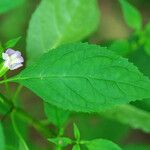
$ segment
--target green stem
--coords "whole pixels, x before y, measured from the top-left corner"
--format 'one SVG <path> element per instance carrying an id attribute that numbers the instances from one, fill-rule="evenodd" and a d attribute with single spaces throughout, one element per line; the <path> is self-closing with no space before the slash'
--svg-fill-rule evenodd
<path id="1" fill-rule="evenodd" d="M 59 144 L 57 147 L 56 145 L 56 150 L 62 150 L 62 148 Z"/>
<path id="2" fill-rule="evenodd" d="M 10 97 L 10 92 L 11 94 L 8 82 L 5 82 L 6 96 L 7 94 L 9 99 Z M 7 75 L 4 75 L 4 80 L 7 80 Z"/>
<path id="3" fill-rule="evenodd" d="M 50 132 L 50 129 L 46 127 L 39 121 L 32 117 L 20 108 L 16 108 L 16 107 L 12 110 L 15 111 L 16 111 L 24 121 L 29 122 L 27 123 L 31 125 L 44 136 L 47 138 L 52 137 L 55 135 L 51 130 Z"/>
<path id="4" fill-rule="evenodd" d="M 2 64 L 1 62 L 0 67 L 0 77 L 3 77 L 6 73 L 8 70 L 9 69 L 5 67 L 3 62 Z"/>
<path id="5" fill-rule="evenodd" d="M 13 109 L 13 105 L 5 114 L 2 118 L 1 121 L 3 122 L 11 113 Z"/>
<path id="6" fill-rule="evenodd" d="M 16 123 L 13 116 L 13 113 L 11 113 L 11 119 L 14 130 L 15 130 L 16 134 L 21 142 L 22 142 L 24 149 L 29 150 L 29 149 L 24 140 L 22 137 L 22 136 L 18 129 L 16 125 Z"/>
<path id="7" fill-rule="evenodd" d="M 38 131 L 45 137 L 47 138 L 56 136 L 56 134 L 49 129 L 49 128 L 44 125 L 39 121 L 31 116 L 26 112 L 22 109 L 18 107 L 12 106 L 14 105 L 1 94 L 0 95 L 0 99 L 3 99 L 0 101 L 2 105 L 9 106 L 9 110 L 8 111 L 3 117 L 1 120 L 2 121 L 13 112 L 16 111 L 19 116 L 20 114 L 21 119 L 22 119 L 26 122 L 32 126 Z"/>
<path id="8" fill-rule="evenodd" d="M 23 86 L 21 85 L 20 84 L 17 88 L 15 93 L 12 99 L 13 103 L 15 104 L 19 94 Z"/>
<path id="9" fill-rule="evenodd" d="M 9 78 L 7 79 L 1 80 L 0 83 L 1 84 L 13 81 L 15 80 L 13 78 Z"/>

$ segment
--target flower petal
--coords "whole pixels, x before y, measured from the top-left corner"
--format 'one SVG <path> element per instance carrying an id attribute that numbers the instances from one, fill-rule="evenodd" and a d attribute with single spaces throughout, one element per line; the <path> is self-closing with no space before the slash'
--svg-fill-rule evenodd
<path id="1" fill-rule="evenodd" d="M 15 53 L 15 50 L 11 49 L 7 49 L 5 53 L 9 55 L 11 55 Z"/>
<path id="2" fill-rule="evenodd" d="M 23 64 L 17 63 L 19 64 L 15 64 L 11 65 L 9 69 L 12 70 L 18 69 L 19 68 L 23 66 Z"/>
<path id="3" fill-rule="evenodd" d="M 11 59 L 18 58 L 16 57 L 21 57 L 21 52 L 17 51 L 14 51 L 16 52 L 11 55 Z"/>
<path id="4" fill-rule="evenodd" d="M 7 53 L 2 53 L 2 58 L 5 60 L 9 59 L 9 57 Z"/>

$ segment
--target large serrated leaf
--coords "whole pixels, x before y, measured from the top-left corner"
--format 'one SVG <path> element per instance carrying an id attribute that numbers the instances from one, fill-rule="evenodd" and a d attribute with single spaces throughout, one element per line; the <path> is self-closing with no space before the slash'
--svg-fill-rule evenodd
<path id="1" fill-rule="evenodd" d="M 149 98 L 150 96 L 150 80 L 141 73 L 139 71 L 132 63 L 129 63 L 127 59 L 121 57 L 110 51 L 105 48 L 99 46 L 84 44 L 71 44 L 62 46 L 45 54 L 33 65 L 29 66 L 17 76 L 11 79 L 6 80 L 11 81 L 17 82 L 29 88 L 38 95 L 45 101 L 63 109 L 67 109 L 75 111 L 90 112 L 98 112 L 105 109 L 115 105 L 129 103 L 130 101 L 134 101 L 138 99 Z M 1 81 L 0 83 L 7 82 L 5 81 Z"/>
<path id="2" fill-rule="evenodd" d="M 33 15 L 29 25 L 27 40 L 27 53 L 29 61 L 31 61 L 44 53 L 52 48 L 54 48 L 61 44 L 72 42 L 79 41 L 86 37 L 97 28 L 99 20 L 99 10 L 97 6 L 97 1 L 95 0 L 88 0 L 90 1 L 84 0 L 42 0 L 39 6 Z"/>

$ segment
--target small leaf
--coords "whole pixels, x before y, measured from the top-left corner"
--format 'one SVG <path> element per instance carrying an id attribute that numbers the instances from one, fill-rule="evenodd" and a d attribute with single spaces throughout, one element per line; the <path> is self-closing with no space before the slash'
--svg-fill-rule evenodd
<path id="1" fill-rule="evenodd" d="M 4 45 L 5 49 L 9 48 L 13 48 L 19 41 L 21 38 L 22 37 L 17 37 L 19 38 L 12 39 L 5 43 L 7 44 Z"/>
<path id="2" fill-rule="evenodd" d="M 64 137 L 59 137 L 55 138 L 51 138 L 47 140 L 57 145 L 59 145 L 63 147 L 67 146 L 68 145 L 72 144 L 72 140 L 70 138 Z"/>
<path id="3" fill-rule="evenodd" d="M 77 144 L 73 146 L 72 150 L 80 150 L 80 146 Z"/>
<path id="4" fill-rule="evenodd" d="M 79 141 L 80 139 L 80 132 L 76 124 L 75 123 L 73 124 L 74 128 L 74 135 L 75 139 Z"/>
<path id="5" fill-rule="evenodd" d="M 142 20 L 140 12 L 132 5 L 125 0 L 119 0 L 121 7 L 123 12 L 124 18 L 128 26 L 136 30 L 140 30 L 142 26 Z"/>
<path id="6" fill-rule="evenodd" d="M 116 40 L 118 41 L 114 41 L 109 48 L 111 50 L 117 53 L 118 55 L 125 56 L 131 51 L 129 43 L 127 40 Z"/>
<path id="7" fill-rule="evenodd" d="M 62 44 L 69 43 L 77 41 L 80 41 L 88 36 L 97 29 L 99 22 L 99 10 L 97 2 L 97 0 L 65 0 L 42 0 L 39 6 L 36 10 L 34 14 L 32 16 L 29 26 L 27 40 L 27 51 L 28 61 L 32 61 L 40 56 L 44 53 Z"/>
<path id="8" fill-rule="evenodd" d="M 90 141 L 86 144 L 85 145 L 88 149 L 89 150 L 101 150 L 99 149 L 106 150 L 121 150 L 121 148 L 119 146 L 112 142 L 108 140 L 102 139 L 96 139 L 91 141 Z"/>
<path id="9" fill-rule="evenodd" d="M 5 148 L 5 143 L 3 130 L 1 122 L 0 123 L 0 150 L 4 150 L 5 149 L 4 146 Z"/>
<path id="10" fill-rule="evenodd" d="M 143 130 L 145 132 L 150 133 L 150 113 L 131 105 L 120 105 L 122 106 L 117 106 L 109 110 L 103 111 L 105 112 L 101 113 L 103 112 L 99 113 L 106 117 L 111 119 L 119 121 L 121 123 L 131 126 L 132 128 L 139 129 Z"/>
<path id="11" fill-rule="evenodd" d="M 67 120 L 69 116 L 69 111 L 66 111 L 56 107 L 56 106 L 51 105 L 47 103 L 44 103 L 44 107 L 45 113 L 49 121 L 50 122 L 57 126 L 59 128 L 61 128 Z"/>
<path id="12" fill-rule="evenodd" d="M 4 13 L 10 10 L 15 8 L 16 7 L 17 7 L 23 3 L 25 1 L 23 0 L 0 0 L 0 14 Z"/>

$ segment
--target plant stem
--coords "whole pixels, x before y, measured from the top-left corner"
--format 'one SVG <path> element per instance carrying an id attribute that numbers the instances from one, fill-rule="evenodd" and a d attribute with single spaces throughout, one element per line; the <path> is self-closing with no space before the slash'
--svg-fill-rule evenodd
<path id="1" fill-rule="evenodd" d="M 19 116 L 20 114 L 21 119 L 22 119 L 27 122 L 31 125 L 38 131 L 47 138 L 51 137 L 55 135 L 51 130 L 50 132 L 50 129 L 44 126 L 41 122 L 30 116 L 30 115 L 20 108 L 15 107 L 13 110 L 14 112 L 15 110 L 18 114 Z"/>
<path id="2" fill-rule="evenodd" d="M 13 103 L 15 104 L 19 94 L 23 86 L 21 85 L 20 84 L 17 88 L 15 93 L 12 99 Z"/>
<path id="3" fill-rule="evenodd" d="M 0 101 L 2 105 L 9 106 L 9 110 L 7 112 L 3 117 L 1 120 L 2 121 L 13 112 L 16 111 L 19 116 L 20 114 L 21 119 L 22 119 L 26 122 L 32 126 L 38 131 L 45 137 L 47 138 L 56 136 L 56 134 L 49 129 L 49 128 L 44 125 L 38 120 L 34 118 L 22 109 L 18 107 L 15 106 L 1 94 L 0 95 L 0 99 L 3 99 L 3 101 Z"/>
<path id="4" fill-rule="evenodd" d="M 57 145 L 56 148 L 56 150 L 62 150 L 62 147 L 59 145 Z"/>
<path id="5" fill-rule="evenodd" d="M 1 84 L 13 81 L 15 80 L 12 78 L 6 78 L 8 79 L 1 80 L 0 83 Z"/>
<path id="6" fill-rule="evenodd" d="M 8 95 L 8 99 L 10 96 L 10 90 L 8 82 L 5 82 L 5 84 L 6 94 Z M 7 75 L 4 75 L 4 81 L 7 80 Z"/>

